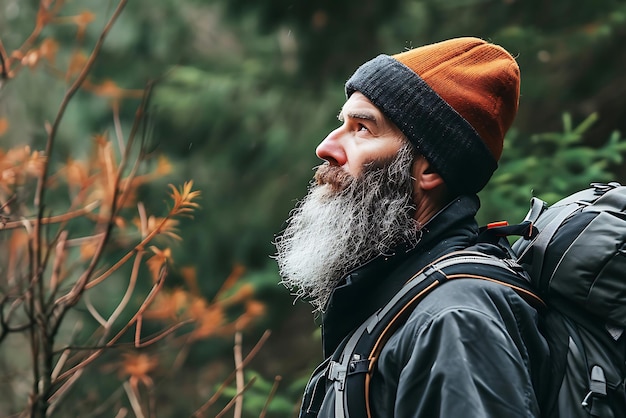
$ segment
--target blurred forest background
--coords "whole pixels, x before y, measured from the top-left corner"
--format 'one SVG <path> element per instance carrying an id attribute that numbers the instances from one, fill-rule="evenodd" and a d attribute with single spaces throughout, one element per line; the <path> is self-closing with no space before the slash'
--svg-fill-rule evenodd
<path id="1" fill-rule="evenodd" d="M 175 232 L 182 240 L 151 250 L 169 265 L 162 292 L 146 313 L 143 328 L 156 334 L 164 322 L 183 324 L 151 346 L 133 345 L 133 330 L 86 368 L 62 397 L 52 397 L 44 415 L 68 417 L 157 416 L 218 416 L 240 390 L 246 389 L 226 415 L 293 417 L 308 375 L 320 358 L 319 333 L 308 305 L 294 300 L 278 282 L 272 243 L 298 198 L 303 197 L 317 161 L 313 149 L 337 123 L 336 116 L 344 100 L 343 83 L 361 63 L 381 53 L 391 53 L 456 36 L 477 36 L 504 46 L 517 58 L 523 74 L 519 115 L 507 139 L 499 171 L 481 196 L 480 222 L 522 220 L 530 198 L 536 195 L 551 202 L 594 181 L 626 181 L 626 140 L 626 3 L 622 0 L 384 0 L 305 1 L 285 0 L 128 0 L 104 41 L 87 79 L 71 100 L 57 129 L 54 152 L 45 156 L 63 172 L 74 161 L 90 161 L 97 140 L 131 130 L 137 109 L 145 110 L 141 133 L 142 182 L 136 184 L 136 200 L 152 214 L 167 206 L 168 184 L 181 185 L 189 180 L 200 194 L 192 218 L 182 218 Z M 29 145 L 29 153 L 46 148 L 46 139 L 66 91 L 88 58 L 119 2 L 111 0 L 0 0 L 0 39 L 5 61 L 11 61 L 15 67 L 3 66 L 0 88 L 0 152 L 4 189 L 9 181 L 10 151 Z M 0 337 L 0 416 L 24 416 L 39 383 L 33 381 L 30 339 L 3 331 Z M 92 311 L 114 312 L 128 285 L 122 278 L 134 274 L 124 266 L 105 284 L 86 291 L 90 301 L 75 304 L 63 330 L 68 344 L 93 344 L 90 336 L 99 321 Z M 0 227 L 0 296 L 9 295 L 14 236 Z M 32 202 L 33 192 L 23 183 L 11 193 L 0 193 L 0 203 L 10 221 L 7 201 Z M 52 216 L 67 210 L 68 192 L 49 190 L 45 212 Z M 137 274 L 137 289 L 151 289 L 156 271 L 149 266 Z M 118 238 L 103 256 L 101 265 L 116 263 L 124 240 Z M 154 82 L 147 105 L 141 105 L 142 90 L 150 82 Z M 3 303 L 0 317 L 2 326 L 13 305 Z M 56 363 L 64 354 L 58 345 L 49 357 Z M 233 376 L 235 368 L 251 352 L 253 358 Z M 80 222 L 69 234 L 82 235 Z M 53 378 L 48 395 L 59 389 Z"/>

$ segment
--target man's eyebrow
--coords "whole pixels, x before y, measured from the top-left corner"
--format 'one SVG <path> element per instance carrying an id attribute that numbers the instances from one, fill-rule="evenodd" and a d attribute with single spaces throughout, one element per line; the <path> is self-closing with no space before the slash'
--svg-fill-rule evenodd
<path id="1" fill-rule="evenodd" d="M 348 112 L 347 115 L 349 118 L 358 119 L 368 120 L 373 122 L 377 122 L 377 118 L 373 114 L 369 113 L 351 112 Z M 342 122 L 344 121 L 344 113 L 342 110 L 337 116 L 338 120 Z"/>

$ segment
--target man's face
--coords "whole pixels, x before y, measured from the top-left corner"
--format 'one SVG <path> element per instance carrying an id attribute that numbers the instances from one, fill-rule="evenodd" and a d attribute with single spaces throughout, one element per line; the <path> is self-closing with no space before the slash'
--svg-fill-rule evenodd
<path id="1" fill-rule="evenodd" d="M 373 161 L 389 161 L 393 159 L 403 144 L 403 134 L 393 123 L 389 121 L 375 105 L 361 93 L 355 91 L 344 105 L 338 117 L 342 125 L 330 133 L 319 145 L 316 150 L 317 156 L 328 162 L 330 166 L 341 167 L 345 172 L 353 177 L 359 177 L 365 165 Z M 325 182 L 323 177 L 318 178 L 318 182 Z"/>
<path id="2" fill-rule="evenodd" d="M 275 241 L 277 249 L 276 257 L 283 284 L 297 296 L 307 298 L 319 312 L 324 310 L 332 292 L 348 271 L 379 255 L 392 253 L 398 245 L 413 246 L 419 241 L 419 224 L 414 217 L 413 182 L 412 168 L 415 155 L 412 146 L 395 126 L 367 99 L 361 93 L 354 93 L 345 104 L 339 116 L 344 124 L 330 133 L 317 149 L 317 155 L 327 161 L 317 169 L 314 182 L 305 197 L 292 212 L 286 229 Z"/>

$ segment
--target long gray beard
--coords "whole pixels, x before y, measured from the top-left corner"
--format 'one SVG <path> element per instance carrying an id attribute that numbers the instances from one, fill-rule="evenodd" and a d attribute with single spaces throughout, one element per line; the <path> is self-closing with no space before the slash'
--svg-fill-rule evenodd
<path id="1" fill-rule="evenodd" d="M 312 184 L 307 195 L 293 210 L 286 229 L 275 241 L 277 252 L 276 258 L 283 284 L 298 298 L 308 299 L 314 307 L 314 312 L 323 312 L 332 292 L 348 272 L 378 255 L 389 254 L 401 243 L 413 247 L 419 240 L 419 226 L 413 217 L 415 209 L 412 202 L 413 181 L 411 170 L 414 156 L 411 145 L 407 143 L 391 162 L 374 162 L 365 166 L 362 175 L 358 178 L 352 177 L 339 167 L 330 166 L 326 164 L 319 167 L 316 176 L 317 184 Z"/>

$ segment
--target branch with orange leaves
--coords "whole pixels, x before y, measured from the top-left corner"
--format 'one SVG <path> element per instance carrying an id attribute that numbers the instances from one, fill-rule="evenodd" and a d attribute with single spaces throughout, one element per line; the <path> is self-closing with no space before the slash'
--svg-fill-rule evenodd
<path id="1" fill-rule="evenodd" d="M 157 227 L 150 231 L 146 231 L 144 239 L 130 252 L 121 260 L 99 277 L 97 282 L 89 282 L 80 291 L 75 285 L 70 292 L 57 300 L 53 305 L 57 309 L 64 309 L 73 298 L 77 297 L 77 292 L 81 293 L 91 284 L 95 285 L 105 279 L 123 263 L 127 261 L 132 255 L 136 256 L 127 289 L 119 304 L 109 318 L 105 321 L 88 303 L 88 308 L 94 318 L 100 322 L 105 330 L 98 348 L 94 352 L 71 369 L 59 376 L 55 381 L 61 381 L 67 379 L 51 399 L 57 396 L 60 398 L 77 380 L 71 377 L 100 356 L 106 348 L 111 348 L 132 325 L 136 325 L 136 335 L 135 340 L 136 348 L 141 348 L 156 343 L 192 321 L 183 321 L 176 324 L 156 335 L 142 340 L 141 335 L 141 328 L 143 313 L 152 302 L 162 287 L 165 275 L 165 262 L 162 267 L 158 278 L 151 292 L 146 298 L 134 317 L 112 338 L 108 342 L 104 343 L 113 323 L 119 316 L 121 312 L 127 305 L 133 292 L 142 260 L 143 248 L 166 227 L 167 220 L 177 216 L 190 216 L 192 210 L 199 206 L 194 201 L 199 195 L 199 191 L 192 191 L 193 182 L 187 182 L 180 190 L 170 185 L 174 204 L 168 215 Z M 57 326 L 60 322 L 60 318 L 57 318 Z M 62 351 L 70 349 L 66 347 Z"/>
<path id="2" fill-rule="evenodd" d="M 11 65 L 14 58 L 22 62 L 25 57 L 26 52 L 32 45 L 39 36 L 45 27 L 53 18 L 58 12 L 63 4 L 62 0 L 57 1 L 52 8 L 52 2 L 48 0 L 41 0 L 39 4 L 35 26 L 28 37 L 16 51 L 15 49 L 9 57 L 1 41 L 0 42 L 0 63 L 2 67 L 0 71 L 1 80 L 7 80 L 15 76 L 16 69 L 11 70 Z"/>
<path id="3" fill-rule="evenodd" d="M 142 318 L 145 312 L 164 285 L 167 269 L 163 267 L 159 278 L 150 291 L 132 318 L 111 338 L 104 344 L 94 347 L 64 347 L 60 352 L 73 349 L 93 349 L 93 352 L 69 369 L 59 374 L 54 380 L 53 385 L 61 385 L 51 397 L 49 401 L 53 402 L 64 394 L 75 381 L 72 377 L 98 358 L 108 349 L 116 346 L 123 335 L 125 335 L 133 325 L 141 326 Z M 176 324 L 161 332 L 157 335 L 149 338 L 143 341 L 134 341 L 138 348 L 154 343 L 164 338 L 189 323 L 189 321 L 184 321 Z"/>
<path id="4" fill-rule="evenodd" d="M 116 263 L 98 277 L 88 282 L 85 289 L 89 289 L 99 284 L 106 279 L 122 265 L 126 263 L 136 252 L 144 249 L 150 241 L 151 241 L 159 234 L 164 232 L 169 221 L 178 216 L 189 216 L 193 210 L 199 207 L 198 203 L 192 201 L 200 195 L 200 191 L 192 191 L 193 181 L 184 182 L 184 184 L 180 191 L 170 184 L 169 186 L 172 191 L 171 197 L 174 199 L 174 205 L 166 217 L 162 218 L 156 227 L 151 230 L 135 247 L 132 251 L 128 253 L 124 256 Z"/>
<path id="5" fill-rule="evenodd" d="M 72 84 L 67 90 L 59 107 L 56 117 L 49 130 L 46 145 L 45 155 L 51 156 L 57 132 L 66 109 L 70 101 L 86 78 L 100 52 L 105 40 L 113 25 L 126 5 L 127 0 L 120 0 L 117 7 L 103 29 L 87 61 L 79 74 Z M 48 174 L 49 163 L 49 159 L 46 159 L 42 173 L 39 180 L 35 194 L 35 206 L 39 207 L 38 219 L 43 219 L 45 187 Z M 35 261 L 33 272 L 40 271 L 41 253 L 41 231 L 40 224 L 38 221 L 35 225 L 34 253 Z M 106 239 L 101 242 L 106 242 Z"/>
<path id="6" fill-rule="evenodd" d="M 97 247 L 89 265 L 74 285 L 70 292 L 55 301 L 54 308 L 57 312 L 57 327 L 68 309 L 75 305 L 78 301 L 90 282 L 96 267 L 103 253 L 105 246 L 108 241 L 113 225 L 113 221 L 117 213 L 119 203 L 123 201 L 124 197 L 128 192 L 128 188 L 122 192 L 122 196 L 118 197 L 121 182 L 130 154 L 131 146 L 143 118 L 143 113 L 148 103 L 152 87 L 151 82 L 146 88 L 142 102 L 138 108 L 125 151 L 118 167 L 116 177 L 112 189 L 110 207 L 110 213 L 106 221 L 104 231 L 98 243 Z M 138 247 L 134 249 L 126 255 L 124 263 L 137 251 Z M 129 177 L 132 178 L 135 174 L 137 167 L 136 163 Z M 109 275 L 116 269 L 109 269 Z M 116 263 L 117 268 L 122 264 Z"/>

